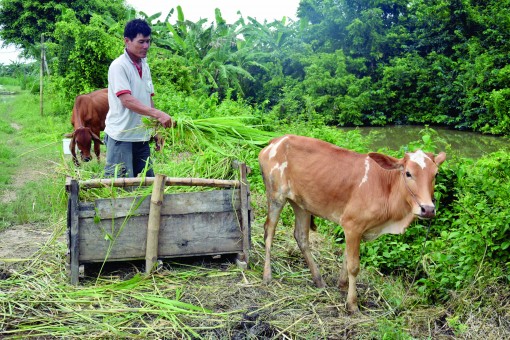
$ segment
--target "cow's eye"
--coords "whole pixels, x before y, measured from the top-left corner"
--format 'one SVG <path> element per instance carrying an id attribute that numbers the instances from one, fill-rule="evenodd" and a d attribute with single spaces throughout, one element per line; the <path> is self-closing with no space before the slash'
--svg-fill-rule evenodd
<path id="1" fill-rule="evenodd" d="M 408 171 L 406 171 L 406 176 L 407 178 L 411 178 L 412 176 L 410 172 Z"/>

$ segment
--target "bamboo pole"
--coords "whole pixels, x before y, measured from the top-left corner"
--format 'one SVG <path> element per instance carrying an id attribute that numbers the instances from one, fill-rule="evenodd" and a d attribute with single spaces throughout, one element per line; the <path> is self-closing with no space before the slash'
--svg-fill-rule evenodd
<path id="1" fill-rule="evenodd" d="M 44 83 L 43 79 L 43 75 L 44 55 L 44 34 L 41 34 L 41 58 L 40 77 L 40 115 L 43 116 L 43 87 Z"/>
<path id="2" fill-rule="evenodd" d="M 155 177 L 150 177 L 140 178 L 126 178 L 104 179 L 93 179 L 79 182 L 81 188 L 86 189 L 91 188 L 112 187 L 110 186 L 119 187 L 127 187 L 143 185 L 148 186 L 152 185 L 155 181 Z M 165 185 L 188 186 L 204 186 L 230 188 L 240 188 L 240 181 L 236 180 L 205 179 L 201 178 L 181 178 L 169 177 L 165 179 Z"/>
<path id="3" fill-rule="evenodd" d="M 160 174 L 156 174 L 151 198 L 148 222 L 147 233 L 146 258 L 146 274 L 150 274 L 157 260 L 158 252 L 158 245 L 161 216 L 161 210 L 163 202 L 164 186 L 166 176 Z"/>
<path id="4" fill-rule="evenodd" d="M 247 264 L 249 263 L 249 257 L 250 243 L 251 241 L 250 236 L 251 232 L 250 228 L 249 211 L 250 207 L 249 198 L 249 189 L 247 177 L 247 167 L 245 163 L 239 164 L 240 180 L 241 184 L 240 189 L 241 211 L 242 230 L 243 236 L 243 252 L 244 258 L 242 262 L 244 262 L 243 268 L 247 268 Z"/>

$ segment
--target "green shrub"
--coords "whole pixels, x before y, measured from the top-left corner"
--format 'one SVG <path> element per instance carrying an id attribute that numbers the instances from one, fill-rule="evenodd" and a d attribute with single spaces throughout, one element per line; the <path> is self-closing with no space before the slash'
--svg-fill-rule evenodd
<path id="1" fill-rule="evenodd" d="M 509 266 L 510 262 L 510 211 L 507 203 L 510 197 L 510 153 L 501 151 L 486 156 L 471 164 L 457 167 L 459 173 L 456 190 L 458 197 L 447 213 L 450 218 L 449 225 L 445 224 L 440 236 L 432 242 L 428 256 L 424 260 L 424 268 L 428 277 L 420 280 L 421 291 L 432 297 L 447 298 L 448 290 L 463 288 L 475 282 L 484 275 L 489 275 L 510 282 Z"/>
<path id="2" fill-rule="evenodd" d="M 430 232 L 425 244 L 428 222 L 418 221 L 411 225 L 404 235 L 385 235 L 374 241 L 361 244 L 361 259 L 366 266 L 374 266 L 382 273 L 399 273 L 413 278 L 417 268 L 416 287 L 430 301 L 446 301 L 454 290 L 464 289 L 486 275 L 506 281 L 510 280 L 509 266 L 510 262 L 510 211 L 507 204 L 510 198 L 510 153 L 501 151 L 486 156 L 476 161 L 469 159 L 460 159 L 448 162 L 442 165 L 436 185 L 435 195 L 439 203 L 438 213 L 435 219 L 430 222 Z"/>

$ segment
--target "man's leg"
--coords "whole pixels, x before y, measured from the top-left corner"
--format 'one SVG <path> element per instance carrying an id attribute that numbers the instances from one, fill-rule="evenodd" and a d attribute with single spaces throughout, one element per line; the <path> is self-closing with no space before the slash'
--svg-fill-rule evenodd
<path id="1" fill-rule="evenodd" d="M 106 154 L 105 177 L 134 177 L 133 172 L 133 159 L 132 155 L 133 151 L 133 142 L 127 142 L 117 141 L 105 134 L 104 141 L 107 150 Z"/>
<path id="2" fill-rule="evenodd" d="M 147 165 L 147 172 L 145 173 L 145 177 L 154 177 L 154 174 L 151 157 L 150 156 L 150 147 L 149 142 L 134 142 L 133 145 L 133 172 L 135 176 L 143 172 Z"/>

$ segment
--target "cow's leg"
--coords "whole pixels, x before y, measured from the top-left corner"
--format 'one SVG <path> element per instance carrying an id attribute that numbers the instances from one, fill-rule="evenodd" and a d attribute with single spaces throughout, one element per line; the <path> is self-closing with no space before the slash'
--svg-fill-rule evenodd
<path id="1" fill-rule="evenodd" d="M 272 278 L 271 261 L 270 259 L 271 255 L 271 249 L 272 243 L 276 228 L 277 223 L 284 205 L 285 205 L 285 200 L 284 203 L 273 200 L 268 197 L 268 211 L 266 220 L 264 226 L 265 255 L 265 260 L 263 276 L 263 282 L 266 284 L 270 282 Z"/>
<path id="2" fill-rule="evenodd" d="M 310 249 L 309 244 L 309 233 L 311 222 L 311 214 L 307 211 L 303 209 L 298 206 L 293 202 L 291 202 L 295 215 L 295 225 L 294 236 L 301 251 L 309 268 L 314 282 L 317 287 L 321 288 L 326 286 L 323 280 L 319 270 L 316 264 L 313 259 Z"/>
<path id="3" fill-rule="evenodd" d="M 345 232 L 346 242 L 346 250 L 344 260 L 344 266 L 347 268 L 348 284 L 347 307 L 348 311 L 354 313 L 359 312 L 357 302 L 356 279 L 360 269 L 359 250 L 361 241 L 360 236 L 354 233 Z M 342 275 L 339 280 L 342 284 Z"/>

